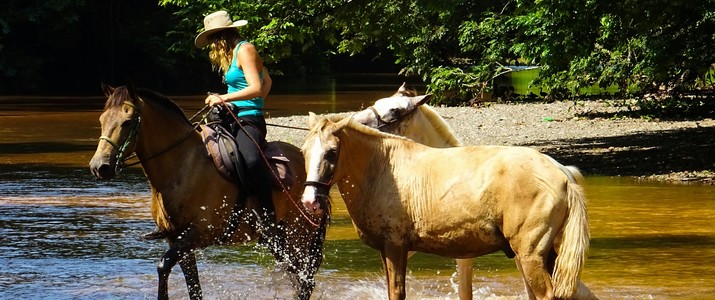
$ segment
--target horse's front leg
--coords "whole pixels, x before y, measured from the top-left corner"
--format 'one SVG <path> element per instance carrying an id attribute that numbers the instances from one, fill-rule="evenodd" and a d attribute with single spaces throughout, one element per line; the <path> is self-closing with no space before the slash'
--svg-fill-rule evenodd
<path id="1" fill-rule="evenodd" d="M 193 239 L 195 230 L 189 228 L 183 232 L 180 236 L 179 242 L 170 242 L 170 248 L 162 257 L 157 267 L 158 276 L 159 278 L 157 299 L 168 299 L 168 279 L 172 269 L 177 263 L 181 262 L 181 266 L 187 280 L 187 285 L 189 289 L 189 294 L 192 299 L 201 299 L 202 295 L 198 281 L 198 273 L 196 269 L 196 264 L 191 242 Z M 187 274 L 195 274 L 193 277 Z M 172 239 L 175 241 L 178 239 Z"/>
<path id="2" fill-rule="evenodd" d="M 405 286 L 406 276 L 406 265 L 408 252 L 405 246 L 393 245 L 388 243 L 383 248 L 381 255 L 387 279 L 388 293 L 388 298 L 391 300 L 404 300 L 406 296 L 406 290 Z"/>
<path id="3" fill-rule="evenodd" d="M 160 261 L 157 267 L 158 277 L 158 294 L 157 299 L 162 299 L 160 300 L 168 299 L 168 280 L 171 270 L 175 266 L 179 259 L 179 250 L 175 247 L 171 247 L 163 256 Z"/>
<path id="4" fill-rule="evenodd" d="M 179 261 L 180 266 L 184 275 L 189 294 L 190 299 L 202 299 L 202 293 L 196 261 L 194 251 L 189 251 L 182 256 Z"/>

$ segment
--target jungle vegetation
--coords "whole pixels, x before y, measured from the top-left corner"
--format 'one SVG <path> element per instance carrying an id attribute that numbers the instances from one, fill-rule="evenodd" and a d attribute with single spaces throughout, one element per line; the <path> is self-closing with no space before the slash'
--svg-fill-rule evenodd
<path id="1" fill-rule="evenodd" d="M 176 90 L 196 85 L 210 85 L 211 71 L 202 52 L 192 47 L 193 37 L 201 29 L 204 14 L 220 9 L 228 10 L 235 19 L 247 19 L 250 23 L 243 30 L 263 55 L 272 72 L 289 77 L 331 71 L 331 59 L 342 56 L 368 57 L 384 67 L 386 57 L 402 75 L 421 77 L 439 104 L 456 105 L 467 104 L 493 92 L 494 79 L 518 66 L 538 66 L 540 75 L 532 84 L 541 88 L 546 99 L 568 99 L 583 96 L 580 90 L 586 87 L 619 87 L 613 97 L 633 99 L 643 107 L 658 110 L 676 109 L 696 111 L 700 114 L 712 114 L 714 84 L 712 71 L 715 58 L 715 0 L 634 0 L 542 1 L 501 0 L 474 1 L 468 0 L 346 0 L 296 1 L 274 0 L 246 1 L 207 0 L 161 0 L 157 3 L 135 0 L 90 1 L 82 0 L 6 0 L 0 7 L 0 92 L 13 94 L 65 88 L 83 89 L 85 82 L 98 79 L 119 80 L 126 76 L 151 87 Z"/>

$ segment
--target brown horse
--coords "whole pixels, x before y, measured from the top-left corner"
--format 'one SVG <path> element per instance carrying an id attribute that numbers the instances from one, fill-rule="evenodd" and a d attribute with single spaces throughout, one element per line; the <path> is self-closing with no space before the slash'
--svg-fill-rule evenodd
<path id="1" fill-rule="evenodd" d="M 502 250 L 514 252 L 516 264 L 523 276 L 529 296 L 534 299 L 569 298 L 595 298 L 579 279 L 589 242 L 588 224 L 582 188 L 547 157 L 530 148 L 489 146 L 440 149 L 428 147 L 398 136 L 383 133 L 359 124 L 350 118 L 335 123 L 311 114 L 310 123 L 311 130 L 303 147 L 308 175 L 302 202 L 318 214 L 327 203 L 327 189 L 336 182 L 360 237 L 365 243 L 381 252 L 388 281 L 389 299 L 404 299 L 407 251 L 418 251 L 456 258 L 471 258 Z"/>
<path id="2" fill-rule="evenodd" d="M 127 157 L 134 151 L 150 184 L 151 192 L 151 212 L 157 227 L 165 234 L 169 247 L 158 265 L 158 299 L 168 299 L 168 277 L 173 267 L 178 263 L 184 274 L 190 297 L 195 300 L 203 297 L 193 250 L 217 244 L 223 245 L 249 242 L 259 237 L 259 230 L 256 226 L 260 204 L 253 197 L 249 197 L 234 183 L 221 175 L 208 155 L 199 133 L 173 101 L 153 91 L 128 87 L 104 87 L 108 98 L 104 111 L 100 117 L 102 135 L 90 164 L 91 171 L 100 179 L 112 179 L 122 167 Z M 276 258 L 286 269 L 296 289 L 296 298 L 309 299 L 314 287 L 314 276 L 322 261 L 322 247 L 329 217 L 328 213 L 318 216 L 307 216 L 298 201 L 305 177 L 304 162 L 299 148 L 286 143 L 277 142 L 289 160 L 292 171 L 296 178 L 295 183 L 284 190 L 274 191 L 273 198 L 276 214 L 276 225 L 283 237 L 271 237 L 280 242 L 270 249 Z"/>

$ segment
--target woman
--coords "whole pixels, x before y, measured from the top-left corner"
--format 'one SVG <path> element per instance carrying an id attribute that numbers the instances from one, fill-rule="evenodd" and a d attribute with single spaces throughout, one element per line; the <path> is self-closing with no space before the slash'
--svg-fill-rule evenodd
<path id="1" fill-rule="evenodd" d="M 237 28 L 247 24 L 247 20 L 232 21 L 227 11 L 218 11 L 207 15 L 204 19 L 204 30 L 195 37 L 195 46 L 199 48 L 209 47 L 209 57 L 212 65 L 223 77 L 224 82 L 227 86 L 227 92 L 223 94 L 211 94 L 205 99 L 205 103 L 211 106 L 227 107 L 231 108 L 231 113 L 222 114 L 223 124 L 227 124 L 236 139 L 249 178 L 243 184 L 243 188 L 249 189 L 249 193 L 255 195 L 266 210 L 264 216 L 260 216 L 263 230 L 272 228 L 275 221 L 271 186 L 269 178 L 268 168 L 260 148 L 266 143 L 266 125 L 263 115 L 263 107 L 264 101 L 271 88 L 272 81 L 267 71 L 263 66 L 263 62 L 255 47 L 241 38 Z M 241 123 L 236 123 L 236 117 Z M 265 225 L 272 225 L 267 229 Z"/>

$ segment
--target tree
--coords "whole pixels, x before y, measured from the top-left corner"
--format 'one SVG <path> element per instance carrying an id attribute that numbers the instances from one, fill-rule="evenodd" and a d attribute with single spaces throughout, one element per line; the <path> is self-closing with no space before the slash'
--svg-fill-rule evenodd
<path id="1" fill-rule="evenodd" d="M 182 93 L 183 86 L 193 86 L 185 83 L 200 83 L 207 80 L 208 76 L 199 76 L 196 71 L 204 67 L 207 73 L 211 71 L 206 62 L 187 59 L 182 55 L 167 55 L 166 50 L 174 42 L 165 37 L 165 33 L 174 26 L 171 17 L 172 10 L 161 7 L 156 3 L 138 0 L 84 1 L 80 0 L 4 0 L 0 6 L 0 94 L 24 94 L 31 93 L 54 94 L 101 94 L 100 82 L 105 81 L 112 84 L 123 84 L 130 80 L 142 86 Z"/>
<path id="2" fill-rule="evenodd" d="M 36 88 L 41 84 L 45 69 L 50 68 L 54 65 L 53 58 L 80 40 L 79 32 L 71 30 L 79 21 L 79 16 L 74 9 L 78 6 L 85 5 L 83 1 L 64 0 L 48 1 L 5 0 L 0 7 L 0 79 L 0 91 L 13 91 Z M 53 36 L 60 36 L 64 38 L 50 41 L 40 37 L 51 37 Z"/>

